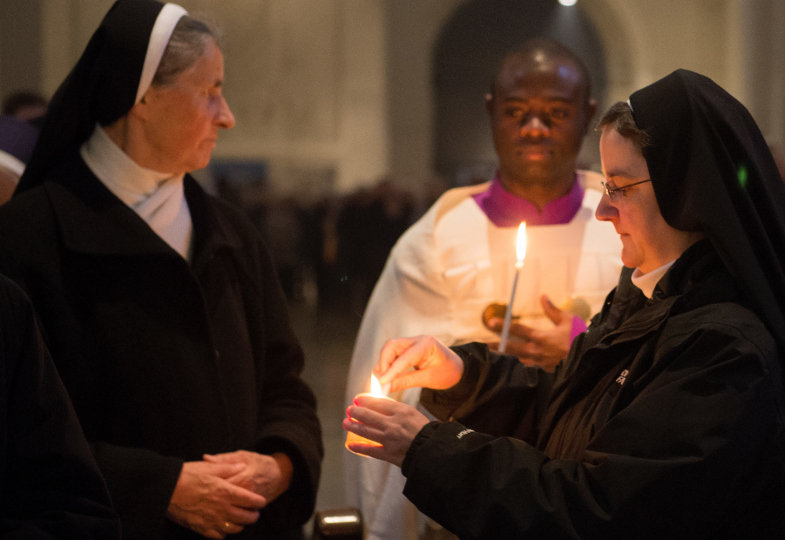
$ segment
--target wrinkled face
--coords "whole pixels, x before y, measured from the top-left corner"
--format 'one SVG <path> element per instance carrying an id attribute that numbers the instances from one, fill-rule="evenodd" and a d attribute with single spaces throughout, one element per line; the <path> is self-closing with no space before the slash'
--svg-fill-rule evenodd
<path id="1" fill-rule="evenodd" d="M 593 111 L 593 104 L 589 104 L 584 83 L 577 68 L 570 60 L 540 54 L 530 58 L 514 57 L 508 58 L 496 83 L 495 94 L 487 103 L 502 179 L 522 186 L 548 184 L 553 181 L 573 176 L 576 158 Z"/>
<path id="2" fill-rule="evenodd" d="M 224 71 L 222 53 L 211 39 L 205 49 L 205 53 L 190 67 L 179 75 L 174 83 L 150 88 L 143 97 L 147 108 L 147 121 L 145 125 L 145 139 L 150 148 L 150 153 L 155 170 L 178 174 L 202 168 L 208 165 L 220 128 L 228 129 L 234 126 L 235 120 L 222 94 L 223 75 Z"/>
<path id="3" fill-rule="evenodd" d="M 612 222 L 622 242 L 622 261 L 625 266 L 639 269 L 643 273 L 650 272 L 679 257 L 690 243 L 691 238 L 689 234 L 673 228 L 666 223 L 660 212 L 652 182 L 644 182 L 634 186 L 616 191 L 612 201 L 607 193 L 603 195 L 595 214 L 598 220 Z M 640 150 L 631 140 L 624 137 L 612 126 L 604 126 L 600 140 L 600 150 L 603 172 L 609 188 L 620 188 L 650 178 L 647 164 Z"/>

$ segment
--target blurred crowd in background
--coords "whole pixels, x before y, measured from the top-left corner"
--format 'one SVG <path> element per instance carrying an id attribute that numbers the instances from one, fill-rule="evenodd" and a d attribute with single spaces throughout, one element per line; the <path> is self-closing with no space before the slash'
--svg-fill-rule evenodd
<path id="1" fill-rule="evenodd" d="M 303 197 L 270 193 L 255 198 L 234 188 L 230 182 L 218 182 L 217 191 L 221 197 L 245 209 L 262 233 L 275 259 L 280 280 L 288 299 L 295 302 L 309 302 L 321 308 L 349 309 L 360 318 L 389 252 L 399 237 L 435 200 L 448 185 L 436 182 L 420 193 L 400 187 L 385 177 L 372 185 L 360 187 L 346 194 L 331 194 L 318 197 Z"/>

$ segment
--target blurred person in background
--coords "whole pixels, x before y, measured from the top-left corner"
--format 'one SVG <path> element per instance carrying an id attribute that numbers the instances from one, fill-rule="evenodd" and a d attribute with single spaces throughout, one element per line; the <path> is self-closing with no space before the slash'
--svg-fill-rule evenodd
<path id="1" fill-rule="evenodd" d="M 0 204 L 7 202 L 11 197 L 31 155 L 37 139 L 39 130 L 36 126 L 28 122 L 9 115 L 2 115 L 0 119 Z"/>
<path id="2" fill-rule="evenodd" d="M 13 116 L 21 120 L 28 121 L 38 126 L 46 112 L 48 105 L 48 100 L 38 93 L 27 90 L 20 90 L 10 94 L 3 100 L 2 107 L 2 114 Z"/>

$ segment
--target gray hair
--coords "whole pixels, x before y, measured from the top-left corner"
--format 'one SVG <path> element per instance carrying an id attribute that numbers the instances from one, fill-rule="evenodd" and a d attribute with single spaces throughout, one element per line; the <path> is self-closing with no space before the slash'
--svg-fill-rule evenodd
<path id="1" fill-rule="evenodd" d="M 152 82 L 152 86 L 163 86 L 173 83 L 181 73 L 194 64 L 205 52 L 208 44 L 211 40 L 217 44 L 219 40 L 216 30 L 206 22 L 184 15 L 176 24 L 162 57 Z"/>
<path id="2" fill-rule="evenodd" d="M 599 120 L 596 130 L 601 131 L 605 126 L 613 125 L 617 132 L 624 137 L 633 141 L 638 148 L 642 150 L 651 144 L 651 139 L 648 133 L 638 127 L 634 119 L 632 110 L 628 102 L 619 101 L 612 105 Z"/>

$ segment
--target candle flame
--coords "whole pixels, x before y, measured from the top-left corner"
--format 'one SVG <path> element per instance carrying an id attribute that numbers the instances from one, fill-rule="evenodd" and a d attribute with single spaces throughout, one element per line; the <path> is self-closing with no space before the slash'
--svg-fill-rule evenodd
<path id="1" fill-rule="evenodd" d="M 345 448 L 352 452 L 357 453 L 350 449 L 350 445 L 354 443 L 360 443 L 364 445 L 376 447 L 382 447 L 381 443 L 363 437 L 347 429 L 347 434 L 345 444 Z M 383 398 L 390 399 L 385 394 L 382 386 L 376 377 L 372 373 L 371 378 L 371 382 L 370 395 L 377 398 Z M 358 421 L 350 416 L 351 422 L 356 422 Z M 367 455 L 360 453 L 357 454 L 362 456 L 367 457 Z"/>
<path id="2" fill-rule="evenodd" d="M 371 378 L 371 385 L 370 392 L 372 396 L 379 397 L 386 397 L 384 392 L 382 386 L 376 377 L 372 373 Z"/>
<path id="3" fill-rule="evenodd" d="M 516 243 L 516 252 L 517 264 L 519 267 L 522 266 L 526 255 L 527 241 L 526 230 L 526 222 L 522 221 L 519 226 L 517 234 Z"/>

